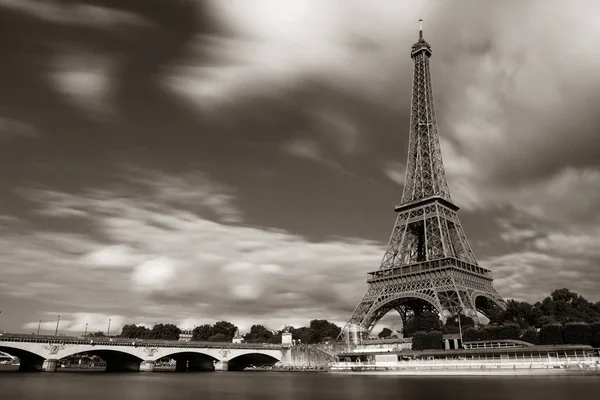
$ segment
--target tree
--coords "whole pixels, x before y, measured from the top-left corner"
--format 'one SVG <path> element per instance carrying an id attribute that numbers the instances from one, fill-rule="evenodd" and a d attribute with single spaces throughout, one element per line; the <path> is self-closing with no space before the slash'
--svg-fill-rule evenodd
<path id="1" fill-rule="evenodd" d="M 311 331 L 310 343 L 318 343 L 323 339 L 329 337 L 334 339 L 338 336 L 342 329 L 335 324 L 326 320 L 319 320 L 315 319 L 315 320 L 310 321 L 310 327 Z"/>
<path id="2" fill-rule="evenodd" d="M 480 331 L 474 327 L 469 327 L 463 331 L 463 341 L 467 342 L 470 341 L 476 341 L 480 340 Z"/>
<path id="3" fill-rule="evenodd" d="M 101 331 L 97 331 L 99 332 L 91 333 L 87 336 L 94 337 L 106 337 L 105 333 Z"/>
<path id="4" fill-rule="evenodd" d="M 443 332 L 448 334 L 459 333 L 458 317 L 455 315 L 448 318 L 444 327 L 443 328 Z M 460 314 L 460 329 L 464 330 L 475 325 L 474 321 L 470 317 Z"/>
<path id="5" fill-rule="evenodd" d="M 211 342 L 230 342 L 231 340 L 225 334 L 221 333 L 218 333 L 208 338 L 208 341 Z"/>
<path id="6" fill-rule="evenodd" d="M 380 333 L 378 335 L 379 338 L 389 338 L 392 334 L 393 333 L 392 330 L 386 327 L 384 327 Z"/>
<path id="7" fill-rule="evenodd" d="M 567 288 L 563 288 L 561 289 L 557 289 L 552 292 L 550 298 L 554 301 L 563 301 L 570 304 L 571 303 L 577 299 L 578 297 L 577 293 L 572 292 L 568 289 Z"/>
<path id="8" fill-rule="evenodd" d="M 540 328 L 539 336 L 540 344 L 548 345 L 557 344 L 563 344 L 562 335 L 562 326 L 559 324 L 548 324 L 550 325 L 545 325 Z"/>
<path id="9" fill-rule="evenodd" d="M 180 328 L 173 324 L 164 324 L 160 323 L 153 326 L 151 333 L 151 338 L 159 340 L 178 340 L 179 336 L 181 332 Z"/>
<path id="10" fill-rule="evenodd" d="M 550 317 L 554 321 L 558 323 L 577 322 L 584 322 L 591 323 L 600 321 L 600 312 L 595 305 L 588 301 L 582 296 L 565 288 L 553 290 L 550 296 L 546 298 L 540 303 L 536 305 L 541 314 L 538 326 L 544 325 L 547 321 L 542 321 L 542 316 Z"/>
<path id="11" fill-rule="evenodd" d="M 598 322 L 590 324 L 591 337 L 590 344 L 594 347 L 600 347 L 600 322 Z"/>
<path id="12" fill-rule="evenodd" d="M 539 317 L 535 325 L 535 326 L 540 327 L 542 327 L 546 325 L 557 324 L 558 322 L 554 317 L 545 315 L 543 315 Z"/>
<path id="13" fill-rule="evenodd" d="M 193 329 L 192 336 L 192 340 L 195 341 L 206 341 L 214 334 L 213 327 L 212 325 L 208 324 L 203 324 L 205 325 L 198 326 Z"/>
<path id="14" fill-rule="evenodd" d="M 220 333 L 227 337 L 227 338 L 230 342 L 233 338 L 235 334 L 238 329 L 237 326 L 236 326 L 229 322 L 225 321 L 219 321 L 214 324 L 212 332 L 214 336 L 215 335 Z"/>
<path id="15" fill-rule="evenodd" d="M 250 332 L 244 335 L 244 341 L 250 343 L 268 343 L 273 336 L 272 332 L 262 325 L 252 325 Z"/>
<path id="16" fill-rule="evenodd" d="M 141 339 L 146 339 L 151 338 L 151 331 L 147 328 L 143 326 L 136 326 L 134 323 L 129 325 L 125 325 L 122 329 L 121 333 L 119 336 L 124 338 Z"/>
<path id="17" fill-rule="evenodd" d="M 305 344 L 311 343 L 312 338 L 313 334 L 312 329 L 308 327 L 301 327 L 297 329 L 290 327 L 290 333 L 292 333 L 292 338 L 298 342 Z"/>
<path id="18" fill-rule="evenodd" d="M 521 329 L 518 323 L 508 323 L 506 324 L 495 327 L 497 331 L 497 339 L 504 340 L 512 339 L 513 340 L 518 340 L 521 336 Z"/>
<path id="19" fill-rule="evenodd" d="M 442 332 L 438 331 L 431 331 L 427 333 L 427 341 L 428 349 L 444 349 L 443 335 Z"/>
<path id="20" fill-rule="evenodd" d="M 282 337 L 281 333 L 276 333 L 278 334 L 274 334 L 269 340 L 268 343 L 273 344 L 281 344 L 282 342 Z"/>
<path id="21" fill-rule="evenodd" d="M 426 332 L 422 331 L 416 331 L 412 336 L 411 345 L 411 349 L 414 350 L 423 350 L 429 348 L 429 339 Z"/>
<path id="22" fill-rule="evenodd" d="M 563 342 L 566 344 L 578 344 L 587 345 L 591 344 L 592 340 L 592 331 L 589 324 L 582 322 L 572 322 L 570 323 L 566 323 L 563 328 L 562 331 Z"/>
<path id="23" fill-rule="evenodd" d="M 522 335 L 521 340 L 535 345 L 539 344 L 539 339 L 538 334 L 536 328 L 532 327 L 529 327 L 524 331 Z"/>
<path id="24" fill-rule="evenodd" d="M 508 300 L 506 303 L 508 308 L 504 311 L 501 323 L 508 322 L 513 322 L 518 324 L 521 328 L 525 328 L 535 325 L 536 321 L 541 315 L 539 311 L 533 306 L 527 302 L 512 300 Z"/>
<path id="25" fill-rule="evenodd" d="M 425 311 L 420 314 L 414 315 L 409 318 L 404 329 L 404 336 L 408 337 L 412 335 L 414 332 L 419 331 L 429 332 L 432 331 L 441 331 L 443 327 L 438 313 L 429 311 Z"/>
<path id="26" fill-rule="evenodd" d="M 483 314 L 489 319 L 491 324 L 498 324 L 503 322 L 505 318 L 505 314 L 504 310 L 491 300 L 484 296 L 479 296 L 476 300 L 476 309 Z"/>

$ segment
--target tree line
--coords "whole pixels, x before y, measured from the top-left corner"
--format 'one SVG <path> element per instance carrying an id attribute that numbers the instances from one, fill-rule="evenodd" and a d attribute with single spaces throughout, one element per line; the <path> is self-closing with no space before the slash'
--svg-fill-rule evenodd
<path id="1" fill-rule="evenodd" d="M 242 336 L 243 341 L 247 343 L 270 343 L 277 344 L 281 343 L 281 335 L 286 331 L 292 334 L 293 339 L 298 343 L 310 344 L 319 342 L 325 339 L 335 339 L 341 331 L 340 327 L 329 321 L 315 319 L 309 322 L 309 326 L 296 328 L 289 326 L 275 332 L 262 325 L 252 325 L 249 332 Z M 178 340 L 182 330 L 173 324 L 156 324 L 150 329 L 144 326 L 131 324 L 124 326 L 119 336 L 124 338 L 139 339 L 172 340 Z M 237 326 L 227 321 L 219 321 L 213 324 L 206 324 L 195 327 L 192 331 L 192 341 L 222 342 L 231 342 L 238 330 Z"/>
<path id="2" fill-rule="evenodd" d="M 547 297 L 540 302 L 532 304 L 522 301 L 508 300 L 506 311 L 488 301 L 477 306 L 491 321 L 487 326 L 476 326 L 470 318 L 461 315 L 462 336 L 464 341 L 510 339 L 521 340 L 535 344 L 547 345 L 556 344 L 580 344 L 600 347 L 600 302 L 593 303 L 565 288 L 555 290 Z M 436 349 L 444 345 L 436 339 L 443 333 L 458 333 L 458 322 L 456 317 L 449 319 L 444 326 L 436 313 L 425 312 L 408 319 L 404 331 L 404 336 L 412 336 L 414 349 Z M 391 337 L 392 331 L 383 329 L 379 337 Z"/>
<path id="3" fill-rule="evenodd" d="M 477 307 L 491 322 L 485 326 L 475 326 L 473 319 L 460 315 L 460 322 L 464 340 L 518 339 L 537 344 L 550 344 L 573 343 L 600 346 L 597 338 L 600 321 L 600 302 L 592 303 L 576 293 L 565 288 L 555 290 L 543 300 L 532 304 L 522 301 L 508 300 L 506 311 L 484 298 L 479 298 Z M 249 332 L 242 336 L 244 343 L 281 343 L 281 336 L 284 331 L 290 332 L 297 343 L 310 344 L 318 343 L 329 338 L 336 339 L 342 329 L 328 320 L 315 319 L 310 321 L 309 326 L 295 328 L 290 326 L 275 332 L 260 324 L 252 325 Z M 436 312 L 426 311 L 410 317 L 404 324 L 403 337 L 413 337 L 413 342 L 434 343 L 425 346 L 439 346 L 437 332 L 443 334 L 460 332 L 457 316 L 448 318 L 444 326 Z M 120 337 L 129 338 L 167 340 L 178 340 L 181 329 L 172 324 L 156 324 L 151 328 L 135 325 L 124 325 Z M 213 324 L 206 324 L 195 327 L 192 332 L 192 341 L 230 342 L 238 330 L 237 326 L 227 321 L 219 321 Z M 385 328 L 378 335 L 381 339 L 390 337 L 394 334 L 389 328 Z M 426 340 L 420 340 L 424 335 L 428 335 Z"/>
<path id="4" fill-rule="evenodd" d="M 252 325 L 248 333 L 242 336 L 243 341 L 247 343 L 270 343 L 277 344 L 281 343 L 282 335 L 285 331 L 291 333 L 293 338 L 297 342 L 309 344 L 313 343 L 317 343 L 326 338 L 336 338 L 342 329 L 335 324 L 326 320 L 321 320 L 315 319 L 310 322 L 308 327 L 301 327 L 297 328 L 289 326 L 277 331 L 273 331 L 267 328 L 263 325 Z M 238 328 L 234 325 L 225 321 L 219 321 L 213 325 L 207 324 L 196 327 L 193 331 L 192 341 L 231 341 Z"/>

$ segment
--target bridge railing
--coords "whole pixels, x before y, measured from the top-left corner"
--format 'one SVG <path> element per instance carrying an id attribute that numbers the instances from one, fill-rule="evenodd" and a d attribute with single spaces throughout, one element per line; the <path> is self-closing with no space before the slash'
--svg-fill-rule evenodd
<path id="1" fill-rule="evenodd" d="M 244 343 L 220 342 L 184 341 L 166 340 L 144 339 L 119 338 L 115 337 L 65 336 L 35 335 L 5 333 L 0 335 L 0 342 L 18 342 L 41 343 L 56 343 L 73 344 L 90 345 L 88 344 L 115 346 L 140 346 L 144 347 L 149 346 L 161 347 L 196 348 L 200 347 L 205 348 L 221 348 L 225 347 L 230 348 L 257 349 L 280 349 L 285 346 L 278 344 Z"/>

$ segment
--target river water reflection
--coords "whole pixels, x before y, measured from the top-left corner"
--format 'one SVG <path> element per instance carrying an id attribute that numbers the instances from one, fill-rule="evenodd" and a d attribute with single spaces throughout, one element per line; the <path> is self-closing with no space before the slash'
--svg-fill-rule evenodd
<path id="1" fill-rule="evenodd" d="M 269 372 L 157 373 L 141 373 L 115 374 L 99 372 L 18 373 L 13 372 L 0 372 L 0 400 L 34 400 L 43 399 L 80 400 L 168 400 L 209 399 L 220 400 L 238 399 L 319 400 L 392 399 L 399 400 L 452 399 L 461 400 L 524 399 L 561 400 L 598 399 L 600 395 L 600 377 L 476 377 L 472 378 L 456 377 L 442 378 L 428 377 L 350 376 L 315 373 Z"/>

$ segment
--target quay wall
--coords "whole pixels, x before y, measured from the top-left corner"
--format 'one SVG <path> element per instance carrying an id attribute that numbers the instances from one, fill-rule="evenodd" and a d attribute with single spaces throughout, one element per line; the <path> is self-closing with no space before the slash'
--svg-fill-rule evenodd
<path id="1" fill-rule="evenodd" d="M 334 360 L 334 351 L 326 346 L 312 345 L 299 345 L 291 348 L 289 367 L 300 368 L 328 367 Z"/>

